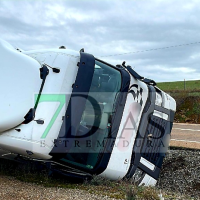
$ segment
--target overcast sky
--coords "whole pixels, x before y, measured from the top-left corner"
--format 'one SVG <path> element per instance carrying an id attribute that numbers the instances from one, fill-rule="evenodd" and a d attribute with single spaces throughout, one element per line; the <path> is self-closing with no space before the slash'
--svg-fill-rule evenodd
<path id="1" fill-rule="evenodd" d="M 91 53 L 95 56 L 112 64 L 121 64 L 124 60 L 136 70 L 140 75 L 153 79 L 158 82 L 185 80 L 200 79 L 200 1 L 198 0 L 96 0 L 0 0 L 0 28 L 1 38 L 9 42 L 14 46 L 25 50 L 49 48 L 57 48 L 62 45 L 77 51 L 84 47 L 85 52 Z M 120 54 L 170 46 L 192 43 L 199 42 L 196 44 L 147 52 L 112 56 L 105 57 L 108 55 Z"/>

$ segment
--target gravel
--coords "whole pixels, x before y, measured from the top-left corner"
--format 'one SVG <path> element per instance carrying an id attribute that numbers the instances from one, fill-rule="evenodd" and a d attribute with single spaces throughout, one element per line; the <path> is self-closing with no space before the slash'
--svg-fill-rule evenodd
<path id="1" fill-rule="evenodd" d="M 200 199 L 200 150 L 177 150 L 173 149 L 175 150 L 169 150 L 169 152 L 166 157 L 163 164 L 160 176 L 157 186 L 157 187 L 166 191 L 172 192 L 176 192 L 185 195 L 189 195 L 195 199 Z"/>

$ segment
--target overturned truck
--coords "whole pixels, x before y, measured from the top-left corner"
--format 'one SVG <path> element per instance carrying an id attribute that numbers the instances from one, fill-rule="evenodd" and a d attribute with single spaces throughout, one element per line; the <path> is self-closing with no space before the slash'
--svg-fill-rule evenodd
<path id="1" fill-rule="evenodd" d="M 159 175 L 163 160 L 168 149 L 170 137 L 176 106 L 174 99 L 157 87 L 154 81 L 140 76 L 129 66 L 124 63 L 114 66 L 96 58 L 92 54 L 85 53 L 83 49 L 78 52 L 69 50 L 62 46 L 58 49 L 51 49 L 28 51 L 17 49 L 0 39 L 0 54 L 1 62 L 0 85 L 1 96 L 0 111 L 0 158 L 18 160 L 30 160 L 51 165 L 51 169 L 68 176 L 82 178 L 91 177 L 95 174 L 112 180 L 129 179 L 138 184 L 155 185 Z"/>

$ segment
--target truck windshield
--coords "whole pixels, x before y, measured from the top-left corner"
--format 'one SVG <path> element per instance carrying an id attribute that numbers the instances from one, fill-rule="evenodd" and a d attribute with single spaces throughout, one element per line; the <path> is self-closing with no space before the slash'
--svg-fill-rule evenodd
<path id="1" fill-rule="evenodd" d="M 96 60 L 95 63 L 95 68 L 90 89 L 83 114 L 80 123 L 76 136 L 85 135 L 91 130 L 95 127 L 95 131 L 89 136 L 81 138 L 77 138 L 74 143 L 71 147 L 66 155 L 62 160 L 66 162 L 80 167 L 89 169 L 93 169 L 98 162 L 101 157 L 101 155 L 104 151 L 104 149 L 106 142 L 106 138 L 108 138 L 109 134 L 112 124 L 112 117 L 115 112 L 116 99 L 120 91 L 121 87 L 121 73 L 117 70 L 103 63 Z"/>

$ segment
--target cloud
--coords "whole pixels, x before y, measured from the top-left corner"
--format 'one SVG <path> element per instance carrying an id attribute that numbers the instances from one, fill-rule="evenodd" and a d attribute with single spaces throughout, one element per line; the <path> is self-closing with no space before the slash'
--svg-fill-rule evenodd
<path id="1" fill-rule="evenodd" d="M 137 72 L 146 77 L 151 78 L 157 81 L 170 81 L 188 79 L 200 79 L 200 70 L 198 64 L 200 61 L 200 44 L 185 46 L 154 51 L 148 51 L 141 53 L 118 55 L 110 57 L 100 57 L 102 56 L 119 54 L 182 44 L 200 41 L 199 37 L 200 23 L 200 2 L 197 0 L 186 1 L 188 0 L 170 0 L 166 1 L 162 0 L 151 0 L 147 1 L 141 0 L 80 0 L 41 0 L 36 1 L 24 0 L 0 0 L 0 24 L 1 38 L 22 49 L 26 50 L 42 48 L 58 48 L 61 44 L 77 51 L 84 47 L 86 51 L 102 59 L 115 65 L 121 63 L 126 60 L 129 65 L 133 66 Z"/>

